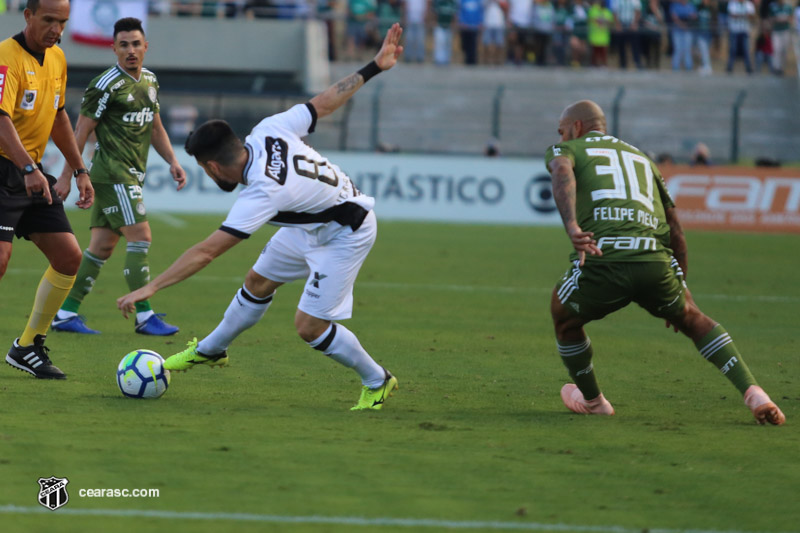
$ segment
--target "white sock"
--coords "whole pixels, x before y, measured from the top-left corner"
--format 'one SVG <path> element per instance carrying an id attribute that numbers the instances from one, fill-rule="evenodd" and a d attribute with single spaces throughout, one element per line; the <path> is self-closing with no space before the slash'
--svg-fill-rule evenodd
<path id="1" fill-rule="evenodd" d="M 59 320 L 64 320 L 70 318 L 74 316 L 77 316 L 78 313 L 59 309 L 57 313 L 55 318 Z"/>
<path id="2" fill-rule="evenodd" d="M 254 296 L 243 286 L 235 295 L 225 313 L 223 319 L 213 332 L 198 343 L 198 351 L 205 354 L 212 355 L 223 352 L 238 335 L 258 322 L 266 312 L 272 301 L 274 293 L 266 298 L 258 298 Z"/>
<path id="3" fill-rule="evenodd" d="M 341 324 L 331 323 L 328 329 L 318 338 L 308 344 L 312 347 L 323 352 L 342 365 L 355 370 L 361 376 L 362 384 L 370 388 L 376 388 L 382 385 L 386 377 L 385 370 L 373 360 L 369 354 L 365 351 L 354 334 Z"/>
<path id="4" fill-rule="evenodd" d="M 152 310 L 147 310 L 149 311 L 137 312 L 136 315 L 136 319 L 139 324 L 141 324 L 148 320 L 151 316 L 155 314 L 156 313 Z"/>

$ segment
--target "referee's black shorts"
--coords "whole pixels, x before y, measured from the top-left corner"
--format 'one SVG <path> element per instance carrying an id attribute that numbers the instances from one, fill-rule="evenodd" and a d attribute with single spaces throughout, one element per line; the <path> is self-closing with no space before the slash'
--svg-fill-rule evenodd
<path id="1" fill-rule="evenodd" d="M 42 193 L 34 193 L 31 197 L 27 197 L 23 173 L 8 159 L 0 157 L 0 241 L 12 242 L 15 235 L 20 238 L 28 239 L 32 233 L 58 233 L 67 232 L 72 233 L 72 229 L 65 213 L 63 203 L 52 188 L 56 181 L 53 176 L 46 174 L 50 187 L 53 203 L 49 205 Z"/>

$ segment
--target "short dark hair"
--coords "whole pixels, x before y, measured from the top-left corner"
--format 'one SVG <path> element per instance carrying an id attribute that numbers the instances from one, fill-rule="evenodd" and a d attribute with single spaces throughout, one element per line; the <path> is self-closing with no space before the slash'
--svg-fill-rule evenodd
<path id="1" fill-rule="evenodd" d="M 36 12 L 40 4 L 40 0 L 27 0 L 26 7 L 26 8 L 30 10 L 34 13 Z"/>
<path id="2" fill-rule="evenodd" d="M 223 120 L 215 119 L 206 122 L 190 133 L 185 143 L 185 149 L 188 155 L 195 157 L 198 162 L 204 163 L 210 160 L 214 160 L 224 166 L 232 165 L 236 160 L 239 150 L 243 145 L 229 124 Z"/>
<path id="3" fill-rule="evenodd" d="M 127 31 L 140 31 L 144 35 L 145 33 L 140 19 L 132 17 L 126 17 L 118 20 L 114 25 L 114 30 L 113 35 L 115 39 L 119 32 Z"/>

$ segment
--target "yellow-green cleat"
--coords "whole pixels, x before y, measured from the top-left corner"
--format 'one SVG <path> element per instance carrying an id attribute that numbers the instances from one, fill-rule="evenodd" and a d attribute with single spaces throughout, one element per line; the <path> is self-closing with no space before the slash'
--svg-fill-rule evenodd
<path id="1" fill-rule="evenodd" d="M 364 410 L 370 409 L 373 410 L 378 410 L 382 409 L 384 403 L 387 398 L 393 395 L 394 391 L 398 390 L 398 381 L 390 372 L 386 371 L 386 378 L 381 386 L 370 390 L 366 385 L 362 387 L 361 395 L 357 404 L 351 408 L 351 411 Z"/>
<path id="2" fill-rule="evenodd" d="M 228 364 L 229 358 L 226 351 L 213 355 L 203 354 L 197 350 L 198 340 L 195 338 L 187 343 L 187 348 L 167 358 L 163 366 L 166 369 L 172 371 L 185 371 L 190 369 L 197 365 L 204 365 L 212 367 L 217 366 L 224 366 Z"/>

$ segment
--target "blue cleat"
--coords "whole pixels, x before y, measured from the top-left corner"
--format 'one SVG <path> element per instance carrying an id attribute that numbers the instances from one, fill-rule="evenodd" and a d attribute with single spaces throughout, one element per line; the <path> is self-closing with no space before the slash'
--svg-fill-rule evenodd
<path id="1" fill-rule="evenodd" d="M 135 327 L 136 333 L 147 335 L 162 336 L 168 336 L 173 335 L 179 331 L 179 327 L 165 323 L 160 317 L 164 316 L 164 313 L 152 314 L 148 319 L 141 323 L 137 321 Z"/>
<path id="2" fill-rule="evenodd" d="M 84 321 L 86 318 L 80 315 L 76 315 L 65 319 L 54 318 L 51 324 L 51 329 L 55 331 L 76 333 L 83 334 L 100 334 L 100 331 L 89 328 Z"/>

